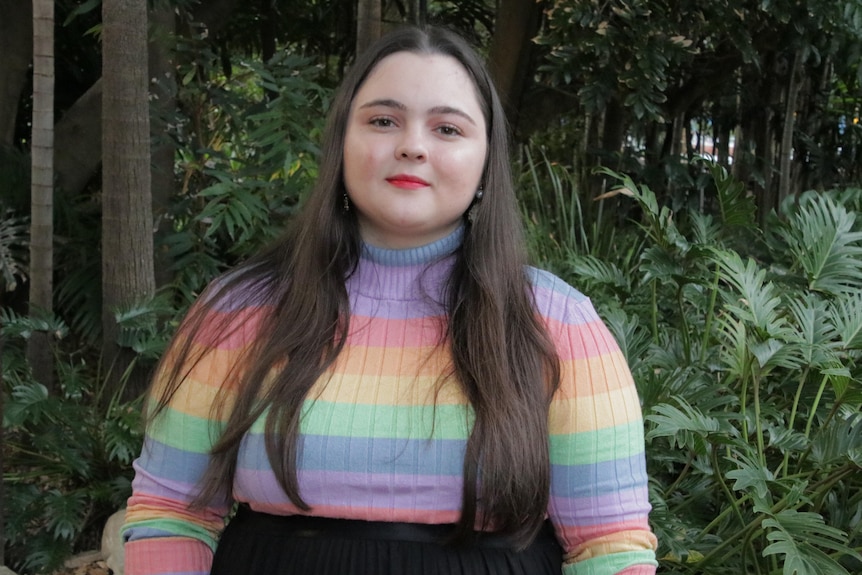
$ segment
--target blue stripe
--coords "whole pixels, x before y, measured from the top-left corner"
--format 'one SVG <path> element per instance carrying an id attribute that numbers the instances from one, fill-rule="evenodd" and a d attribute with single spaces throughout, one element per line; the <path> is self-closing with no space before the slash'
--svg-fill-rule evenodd
<path id="1" fill-rule="evenodd" d="M 590 464 L 568 466 L 564 465 L 551 465 L 551 496 L 556 497 L 578 498 L 585 497 L 595 497 L 630 489 L 646 487 L 648 480 L 643 454 L 639 453 L 630 457 Z M 621 483 L 620 478 L 631 478 L 625 483 Z"/>
<path id="2" fill-rule="evenodd" d="M 354 438 L 337 436 L 303 435 L 300 441 L 301 454 L 298 463 L 298 469 L 312 471 L 339 471 L 361 473 L 392 473 L 414 475 L 462 475 L 466 440 L 393 439 L 383 438 Z M 240 465 L 244 468 L 256 470 L 269 469 L 269 464 L 265 450 L 264 436 L 260 434 L 250 434 L 243 441 Z"/>

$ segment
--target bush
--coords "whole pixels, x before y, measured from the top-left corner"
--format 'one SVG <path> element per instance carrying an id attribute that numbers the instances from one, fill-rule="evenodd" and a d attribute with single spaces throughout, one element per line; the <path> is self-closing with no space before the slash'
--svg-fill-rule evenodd
<path id="1" fill-rule="evenodd" d="M 565 244 L 553 266 L 594 299 L 628 359 L 640 392 L 646 421 L 647 455 L 651 481 L 652 523 L 660 543 L 661 573 L 737 574 L 742 573 L 862 573 L 862 413 L 862 230 L 853 210 L 862 196 L 860 190 L 806 194 L 784 206 L 783 214 L 772 217 L 766 229 L 757 229 L 751 200 L 721 167 L 706 166 L 714 185 L 714 215 L 690 211 L 678 213 L 658 204 L 653 192 L 618 173 L 602 171 L 620 184 L 608 197 L 627 197 L 642 212 L 636 227 L 617 231 L 616 248 L 601 258 Z M 551 222 L 534 219 L 530 225 L 537 243 L 550 228 L 557 237 L 566 237 Z M 552 214 L 571 209 L 550 204 Z"/>

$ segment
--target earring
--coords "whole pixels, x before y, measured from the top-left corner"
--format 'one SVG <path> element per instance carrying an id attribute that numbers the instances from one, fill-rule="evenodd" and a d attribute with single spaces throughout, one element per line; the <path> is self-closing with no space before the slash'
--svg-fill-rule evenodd
<path id="1" fill-rule="evenodd" d="M 345 214 L 346 213 L 350 211 L 350 203 L 349 198 L 346 192 L 344 192 L 343 195 L 343 201 L 342 210 Z"/>
<path id="2" fill-rule="evenodd" d="M 467 219 L 470 224 L 473 224 L 477 216 L 479 205 L 480 204 L 484 194 L 484 190 L 482 186 L 479 186 L 475 195 L 474 201 L 468 210 L 467 215 Z"/>

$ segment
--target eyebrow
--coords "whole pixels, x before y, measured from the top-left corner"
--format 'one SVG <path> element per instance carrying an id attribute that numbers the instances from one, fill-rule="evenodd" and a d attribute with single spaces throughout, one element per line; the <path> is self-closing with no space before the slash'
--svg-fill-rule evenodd
<path id="1" fill-rule="evenodd" d="M 474 125 L 477 125 L 471 116 L 462 110 L 448 105 L 440 105 L 432 107 L 428 110 L 430 114 L 454 114 L 462 117 Z M 403 111 L 407 110 L 407 106 L 397 100 L 383 98 L 385 99 L 376 99 L 361 105 L 360 109 L 380 106 L 385 107 L 392 108 Z"/>

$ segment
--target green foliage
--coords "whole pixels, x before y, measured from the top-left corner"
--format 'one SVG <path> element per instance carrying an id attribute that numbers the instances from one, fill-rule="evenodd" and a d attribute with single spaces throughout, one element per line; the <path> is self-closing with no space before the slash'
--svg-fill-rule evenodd
<path id="1" fill-rule="evenodd" d="M 26 340 L 34 330 L 49 330 L 60 340 L 69 333 L 63 321 L 53 317 L 34 319 L 17 315 L 5 309 L 0 309 L 0 336 L 4 340 L 2 361 L 5 404 L 3 424 L 5 433 L 3 482 L 6 490 L 5 509 L 8 547 L 6 556 L 10 566 L 25 572 L 40 572 L 58 567 L 72 553 L 97 547 L 105 519 L 124 504 L 131 492 L 131 462 L 141 449 L 141 407 L 139 401 L 127 402 L 102 397 L 100 367 L 89 362 L 87 351 L 69 353 L 59 346 L 54 350 L 59 392 L 51 395 L 44 386 L 33 380 L 25 358 Z M 123 323 L 131 343 L 134 331 L 143 332 L 128 316 Z M 142 313 L 133 314 L 140 326 Z"/>
<path id="2" fill-rule="evenodd" d="M 28 258 L 29 234 L 29 228 L 27 220 L 16 216 L 12 210 L 6 210 L 0 219 L 0 291 L 13 291 L 17 286 L 19 281 L 26 279 L 27 271 L 26 263 Z"/>
<path id="3" fill-rule="evenodd" d="M 660 572 L 725 575 L 744 573 L 857 573 L 862 571 L 862 355 L 862 229 L 855 217 L 860 195 L 852 190 L 803 194 L 762 230 L 755 223 L 753 206 L 742 185 L 717 166 L 706 166 L 716 192 L 708 213 L 663 205 L 649 188 L 609 169 L 601 172 L 620 184 L 603 201 L 626 201 L 640 208 L 634 225 L 615 230 L 613 244 L 598 250 L 569 229 L 565 215 L 578 195 L 572 194 L 551 211 L 534 209 L 527 212 L 531 234 L 564 240 L 539 250 L 540 257 L 595 300 L 631 367 L 640 392 L 645 417 L 653 528 L 659 538 Z M 547 204 L 559 195 L 554 187 L 548 187 Z M 529 177 L 541 168 L 530 164 L 525 172 Z M 544 170 L 563 170 L 549 163 Z"/>
<path id="4" fill-rule="evenodd" d="M 316 178 L 316 141 L 321 129 L 329 92 L 315 81 L 319 70 L 308 61 L 286 50 L 281 52 L 264 65 L 244 60 L 235 62 L 228 77 L 212 65 L 218 60 L 210 53 L 194 54 L 195 59 L 184 73 L 179 97 L 190 110 L 190 115 L 175 120 L 184 189 L 166 216 L 171 222 L 172 231 L 161 240 L 173 264 L 176 288 L 186 294 L 198 293 L 213 277 L 258 249 L 277 235 Z"/>

